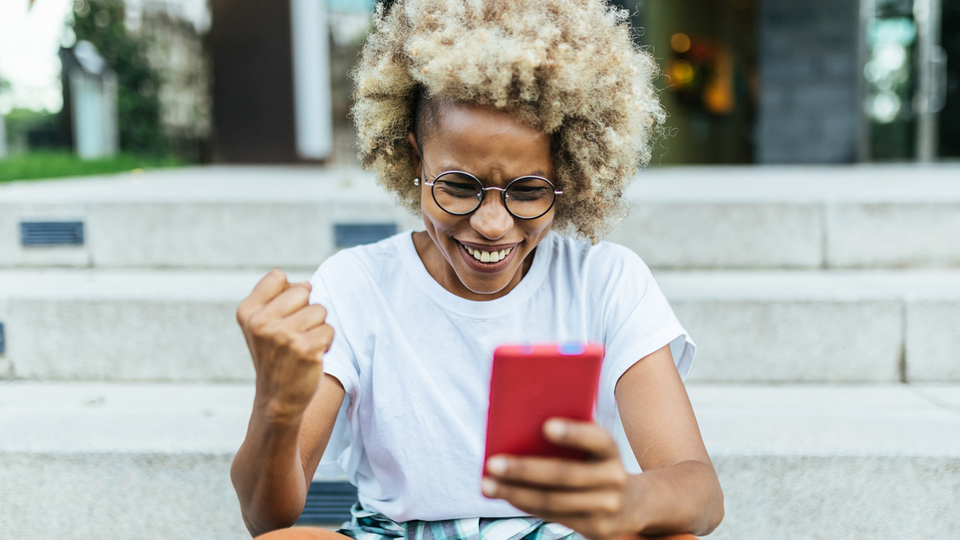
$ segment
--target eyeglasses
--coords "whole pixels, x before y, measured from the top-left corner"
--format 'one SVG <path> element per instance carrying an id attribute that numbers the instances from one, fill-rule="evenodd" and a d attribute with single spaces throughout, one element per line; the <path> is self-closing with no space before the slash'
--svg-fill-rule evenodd
<path id="1" fill-rule="evenodd" d="M 424 186 L 429 186 L 434 200 L 441 209 L 452 215 L 461 216 L 470 214 L 480 207 L 487 191 L 493 190 L 499 191 L 506 209 L 513 217 L 524 220 L 532 220 L 543 216 L 553 207 L 557 195 L 563 194 L 548 180 L 538 176 L 523 176 L 510 181 L 505 188 L 493 186 L 484 187 L 479 179 L 473 175 L 463 171 L 451 170 L 440 174 L 431 182 L 423 181 Z M 421 166 L 423 161 L 421 152 Z M 425 168 L 423 172 L 426 178 Z"/>

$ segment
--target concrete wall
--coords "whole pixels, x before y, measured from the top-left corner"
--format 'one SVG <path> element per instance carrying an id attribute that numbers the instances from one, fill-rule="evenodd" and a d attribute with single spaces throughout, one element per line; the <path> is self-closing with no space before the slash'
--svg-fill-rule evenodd
<path id="1" fill-rule="evenodd" d="M 761 163 L 840 163 L 855 161 L 858 129 L 858 109 L 857 89 L 858 71 L 857 48 L 859 21 L 857 0 L 762 0 L 759 5 L 759 53 L 761 93 L 756 130 L 756 162 Z"/>

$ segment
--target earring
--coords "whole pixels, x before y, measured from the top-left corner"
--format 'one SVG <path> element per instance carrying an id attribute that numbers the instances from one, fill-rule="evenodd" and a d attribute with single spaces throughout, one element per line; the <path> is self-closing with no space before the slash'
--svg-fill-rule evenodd
<path id="1" fill-rule="evenodd" d="M 413 183 L 414 183 L 415 186 L 418 186 L 419 184 L 419 179 L 417 178 L 415 178 Z"/>

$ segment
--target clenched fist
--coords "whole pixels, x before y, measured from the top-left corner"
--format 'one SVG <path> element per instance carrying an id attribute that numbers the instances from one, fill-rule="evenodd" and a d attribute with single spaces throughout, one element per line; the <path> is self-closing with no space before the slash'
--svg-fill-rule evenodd
<path id="1" fill-rule="evenodd" d="M 333 328 L 325 322 L 327 312 L 323 306 L 309 304 L 310 285 L 306 282 L 290 284 L 282 270 L 274 269 L 261 279 L 247 298 L 238 306 L 237 319 L 243 331 L 256 371 L 256 398 L 273 421 L 290 422 L 300 418 L 316 392 L 323 373 L 322 361 L 324 353 L 328 351 L 334 337 Z"/>

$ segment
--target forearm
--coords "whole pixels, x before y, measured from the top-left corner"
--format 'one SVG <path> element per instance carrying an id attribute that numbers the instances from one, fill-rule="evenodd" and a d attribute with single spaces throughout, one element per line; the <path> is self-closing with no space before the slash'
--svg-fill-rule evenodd
<path id="1" fill-rule="evenodd" d="M 627 488 L 627 530 L 651 536 L 676 533 L 690 533 L 700 536 L 708 534 L 718 526 L 724 515 L 723 495 L 713 467 L 699 461 L 691 460 L 630 476 Z"/>
<path id="2" fill-rule="evenodd" d="M 245 439 L 234 459 L 231 469 L 231 478 L 239 499 L 245 524 L 253 536 L 279 528 L 290 526 L 296 521 L 303 509 L 308 491 L 299 449 L 299 434 L 302 417 L 278 419 L 270 417 L 265 407 L 255 404 Z"/>

